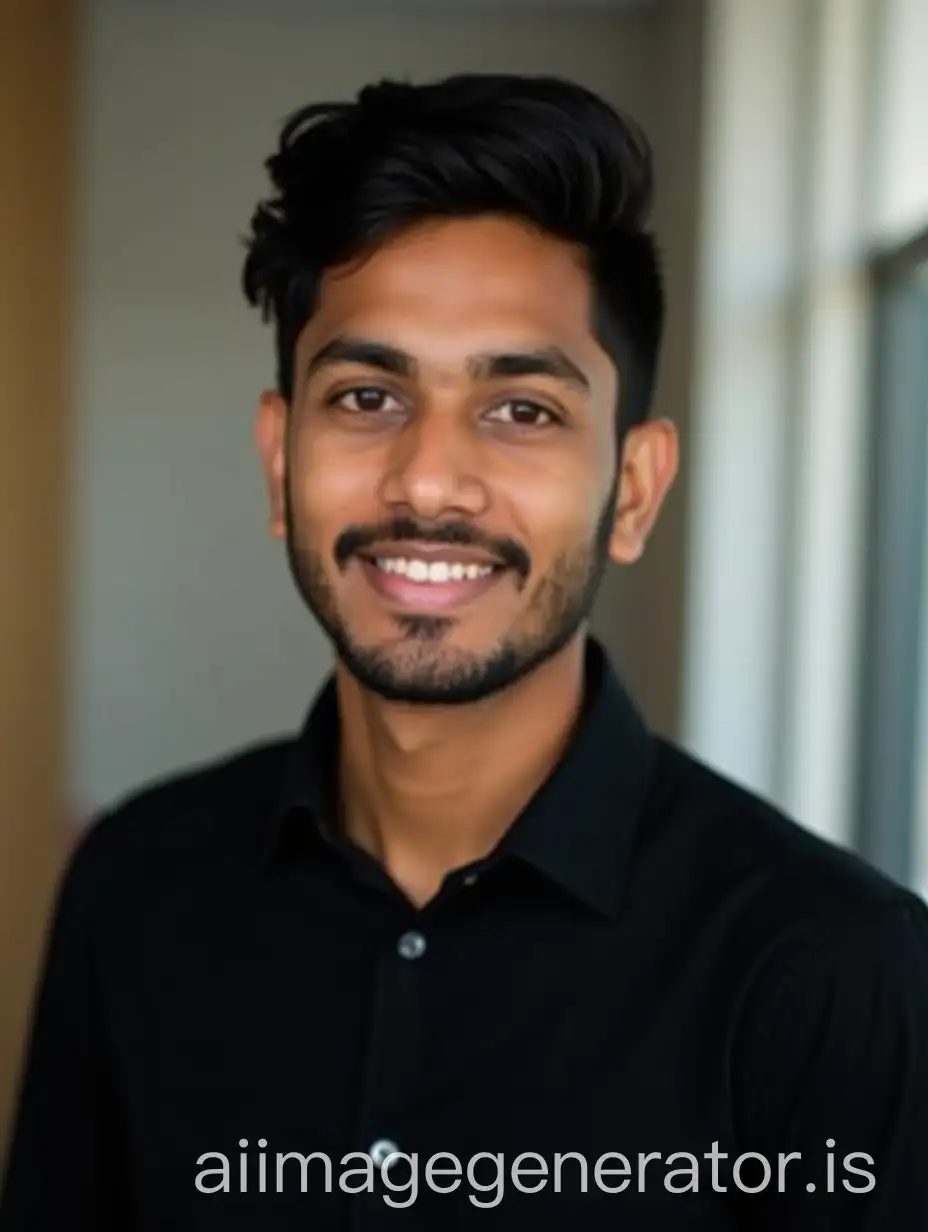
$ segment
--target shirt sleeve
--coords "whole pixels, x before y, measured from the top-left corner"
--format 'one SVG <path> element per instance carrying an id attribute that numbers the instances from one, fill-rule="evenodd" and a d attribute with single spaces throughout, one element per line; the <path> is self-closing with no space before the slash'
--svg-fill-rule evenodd
<path id="1" fill-rule="evenodd" d="M 122 1197 L 124 1171 L 119 1150 L 123 1139 L 103 1036 L 91 925 L 91 908 L 95 905 L 96 854 L 91 833 L 80 842 L 60 881 L 50 923 L 36 995 L 3 1186 L 0 1190 L 0 1232 L 34 1232 L 57 1229 L 75 1232 L 113 1232 L 130 1227 Z"/>
<path id="2" fill-rule="evenodd" d="M 741 1151 L 760 1153 L 772 1168 L 771 1181 L 755 1195 L 736 1194 L 734 1200 L 744 1227 L 757 1232 L 887 1232 L 924 1232 L 928 1227 L 928 910 L 921 901 L 909 895 L 887 903 L 866 905 L 831 920 L 811 921 L 790 931 L 756 982 L 735 1053 L 732 1075 Z"/>

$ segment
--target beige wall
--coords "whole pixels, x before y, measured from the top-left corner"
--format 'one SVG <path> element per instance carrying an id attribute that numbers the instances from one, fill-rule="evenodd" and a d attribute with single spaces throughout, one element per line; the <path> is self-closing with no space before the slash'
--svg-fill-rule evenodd
<path id="1" fill-rule="evenodd" d="M 69 241 L 71 201 L 72 45 L 72 18 L 67 0 L 4 0 L 0 7 L 0 331 L 0 563 L 3 585 L 0 607 L 0 1154 L 6 1134 L 27 1004 L 52 884 L 63 851 L 63 702 L 64 542 L 69 379 L 68 375 Z"/>
<path id="2" fill-rule="evenodd" d="M 654 727 L 672 737 L 678 736 L 681 722 L 684 630 L 686 617 L 685 552 L 690 482 L 691 407 L 693 398 L 694 335 L 702 142 L 702 80 L 704 7 L 701 0 L 669 0 L 649 15 L 647 59 L 653 68 L 641 100 L 641 116 L 654 144 L 657 184 L 654 220 L 665 263 L 667 326 L 654 414 L 668 417 L 676 423 L 681 439 L 681 470 L 641 562 L 630 570 L 608 574 L 597 613 L 597 629 L 615 653 L 626 680 Z"/>

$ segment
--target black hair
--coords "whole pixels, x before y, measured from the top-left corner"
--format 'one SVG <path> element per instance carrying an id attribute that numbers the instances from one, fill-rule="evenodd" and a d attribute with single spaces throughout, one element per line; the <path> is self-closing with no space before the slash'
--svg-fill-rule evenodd
<path id="1" fill-rule="evenodd" d="M 326 269 L 372 250 L 391 235 L 426 219 L 500 215 L 520 220 L 584 249 L 595 292 L 595 332 L 618 368 L 621 393 L 617 413 L 620 433 L 647 417 L 655 380 L 665 311 L 659 254 L 647 223 L 654 193 L 650 144 L 638 126 L 585 87 L 554 77 L 463 74 L 423 86 L 388 80 L 362 89 L 354 102 L 311 104 L 292 114 L 282 129 L 277 150 L 265 162 L 276 194 L 260 203 L 252 216 L 242 280 L 245 297 L 276 325 L 277 388 L 288 401 L 292 398 L 294 350 L 298 336 L 315 309 L 320 279 Z"/>

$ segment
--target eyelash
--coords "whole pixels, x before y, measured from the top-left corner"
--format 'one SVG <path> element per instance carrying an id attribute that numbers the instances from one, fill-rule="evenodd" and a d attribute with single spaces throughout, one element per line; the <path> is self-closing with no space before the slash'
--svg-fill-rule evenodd
<path id="1" fill-rule="evenodd" d="M 532 399 L 524 398 L 510 398 L 496 404 L 492 409 L 497 410 L 502 407 L 513 406 L 529 407 L 548 418 L 545 423 L 519 424 L 511 420 L 507 424 L 507 426 L 531 428 L 552 426 L 563 422 L 560 416 L 550 408 Z M 400 400 L 389 391 L 377 386 L 363 385 L 339 391 L 327 399 L 326 406 L 337 407 L 349 396 L 366 393 L 376 393 L 387 399 Z M 385 413 L 381 410 L 365 411 L 359 408 L 341 407 L 354 415 L 376 415 Z"/>

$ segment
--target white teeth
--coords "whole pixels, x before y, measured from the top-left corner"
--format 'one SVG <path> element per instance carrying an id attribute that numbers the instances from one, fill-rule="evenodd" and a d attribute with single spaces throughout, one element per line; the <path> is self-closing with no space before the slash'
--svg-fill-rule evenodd
<path id="1" fill-rule="evenodd" d="M 469 563 L 436 561 L 428 562 L 421 559 L 391 558 L 377 558 L 377 567 L 386 572 L 399 574 L 417 582 L 442 583 L 453 581 L 473 580 L 490 575 L 493 567 Z"/>

